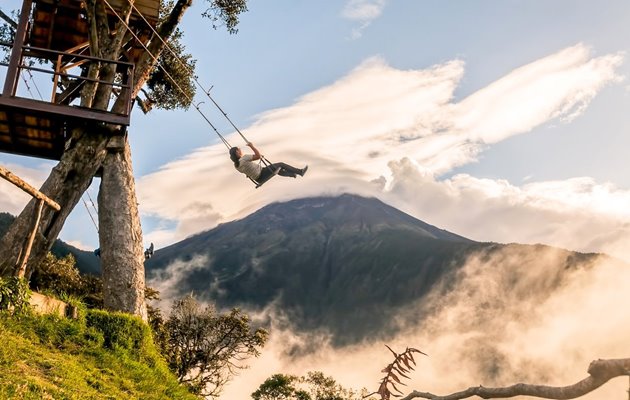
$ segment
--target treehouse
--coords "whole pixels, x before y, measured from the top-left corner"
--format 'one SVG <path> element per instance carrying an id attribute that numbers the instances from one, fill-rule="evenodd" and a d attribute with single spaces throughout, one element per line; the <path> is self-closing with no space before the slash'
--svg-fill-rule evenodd
<path id="1" fill-rule="evenodd" d="M 0 62 L 0 79 L 4 71 L 4 82 L 0 89 L 0 152 L 50 159 L 60 159 L 72 128 L 93 121 L 122 126 L 129 126 L 132 103 L 131 93 L 134 65 L 144 50 L 143 45 L 131 35 L 125 39 L 121 59 L 108 60 L 91 53 L 88 42 L 89 29 L 84 2 L 80 0 L 24 0 L 12 43 L 0 42 L 0 46 L 11 52 L 7 62 Z M 150 37 L 151 30 L 158 22 L 160 0 L 136 0 L 129 22 L 129 27 L 138 39 L 146 44 Z M 80 91 L 88 84 L 111 85 L 114 100 L 123 100 L 124 112 L 114 112 L 86 107 L 80 104 Z M 90 78 L 87 72 L 91 63 L 112 64 L 116 66 L 116 78 L 111 82 Z M 128 0 L 99 0 L 105 4 L 110 30 L 119 22 L 118 16 L 128 4 Z"/>

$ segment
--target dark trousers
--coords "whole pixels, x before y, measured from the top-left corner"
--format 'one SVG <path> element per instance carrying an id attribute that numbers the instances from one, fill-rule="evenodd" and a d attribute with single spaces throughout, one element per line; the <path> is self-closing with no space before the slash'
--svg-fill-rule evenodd
<path id="1" fill-rule="evenodd" d="M 282 162 L 277 162 L 263 168 L 257 180 L 263 181 L 269 178 L 273 173 L 276 169 L 280 168 L 278 175 L 289 177 L 294 177 L 297 175 L 301 174 L 301 169 L 296 168 L 292 166 Z"/>

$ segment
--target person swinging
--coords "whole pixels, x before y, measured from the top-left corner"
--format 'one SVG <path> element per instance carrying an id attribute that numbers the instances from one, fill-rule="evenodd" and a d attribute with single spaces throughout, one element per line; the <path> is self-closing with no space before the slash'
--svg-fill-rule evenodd
<path id="1" fill-rule="evenodd" d="M 235 169 L 244 174 L 255 183 L 258 187 L 277 174 L 281 176 L 294 178 L 298 175 L 303 176 L 308 169 L 308 165 L 300 169 L 282 162 L 267 164 L 264 168 L 260 163 L 253 162 L 257 160 L 263 161 L 263 157 L 255 146 L 250 141 L 246 144 L 255 154 L 244 154 L 240 148 L 232 146 L 229 150 L 230 159 L 233 161 Z"/>

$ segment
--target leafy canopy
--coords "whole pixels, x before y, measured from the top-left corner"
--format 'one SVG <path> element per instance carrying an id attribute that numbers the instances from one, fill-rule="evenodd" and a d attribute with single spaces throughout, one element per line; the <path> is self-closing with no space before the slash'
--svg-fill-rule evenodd
<path id="1" fill-rule="evenodd" d="M 196 92 L 196 85 L 194 81 L 197 77 L 195 73 L 196 60 L 187 52 L 183 43 L 183 33 L 181 29 L 177 28 L 168 40 L 168 44 L 171 50 L 165 49 L 158 58 L 158 63 L 148 79 L 146 86 L 148 90 L 144 91 L 145 99 L 139 99 L 138 103 L 144 112 L 148 112 L 153 107 L 169 110 L 180 108 L 188 109 L 191 105 Z M 239 21 L 239 15 L 247 10 L 246 0 L 206 0 L 209 4 L 202 16 L 211 20 L 214 29 L 224 25 L 230 34 L 238 33 L 236 27 Z M 161 23 L 169 16 L 174 6 L 174 0 L 162 0 L 161 16 Z"/>
<path id="2" fill-rule="evenodd" d="M 319 371 L 313 371 L 306 374 L 308 375 L 299 377 L 294 375 L 276 374 L 265 380 L 251 396 L 253 400 L 360 400 L 366 398 L 366 388 L 359 391 L 345 388 L 336 382 L 334 378 L 326 375 Z"/>

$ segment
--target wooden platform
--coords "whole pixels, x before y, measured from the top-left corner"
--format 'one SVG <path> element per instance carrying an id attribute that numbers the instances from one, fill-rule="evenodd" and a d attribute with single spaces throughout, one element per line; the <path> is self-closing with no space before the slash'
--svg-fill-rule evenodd
<path id="1" fill-rule="evenodd" d="M 124 60 L 106 60 L 90 54 L 88 44 L 88 26 L 83 2 L 79 0 L 23 0 L 22 11 L 13 43 L 0 44 L 14 48 L 9 63 L 5 64 L 7 71 L 0 95 L 0 152 L 58 160 L 62 156 L 65 144 L 73 128 L 79 124 L 97 122 L 125 127 L 129 125 L 132 103 L 131 94 L 134 64 L 144 49 L 134 38 L 124 45 Z M 123 114 L 80 107 L 76 101 L 81 85 L 89 81 L 100 84 L 111 85 L 118 96 L 124 96 Z M 134 10 L 130 18 L 130 25 L 140 40 L 147 41 L 151 34 L 151 27 L 156 27 L 159 17 L 160 0 L 136 0 L 134 4 L 141 14 Z M 49 74 L 53 82 L 52 95 L 50 101 L 29 99 L 19 96 L 20 75 L 25 69 L 29 73 Z M 84 72 L 89 62 L 114 63 L 121 78 L 111 83 L 88 78 Z M 118 13 L 128 6 L 128 0 L 106 0 Z M 109 8 L 105 7 L 109 16 L 111 29 L 117 25 L 118 19 Z M 53 66 L 28 63 L 25 58 L 29 60 L 37 59 L 52 62 Z M 60 88 L 62 79 L 66 79 L 65 90 Z"/>
<path id="2" fill-rule="evenodd" d="M 87 41 L 88 26 L 82 8 L 82 2 L 78 0 L 34 0 L 35 6 L 33 14 L 33 25 L 27 43 L 33 47 L 39 47 L 61 51 L 65 51 Z M 154 28 L 158 21 L 160 0 L 136 0 L 134 5 L 151 24 Z M 138 35 L 143 37 L 142 32 L 147 32 L 151 30 L 134 10 L 130 19 L 130 24 L 139 30 Z M 117 12 L 121 13 L 128 0 L 107 0 Z M 106 7 L 113 23 L 119 22 L 117 18 L 112 14 L 110 9 Z"/>
<path id="3" fill-rule="evenodd" d="M 0 95 L 0 152 L 59 160 L 64 150 L 65 141 L 69 136 L 71 128 L 85 120 L 104 121 L 120 125 L 129 125 L 129 115 L 120 115 L 107 112 L 49 103 L 41 101 L 19 98 L 6 98 Z M 75 110 L 74 116 L 68 111 Z"/>

